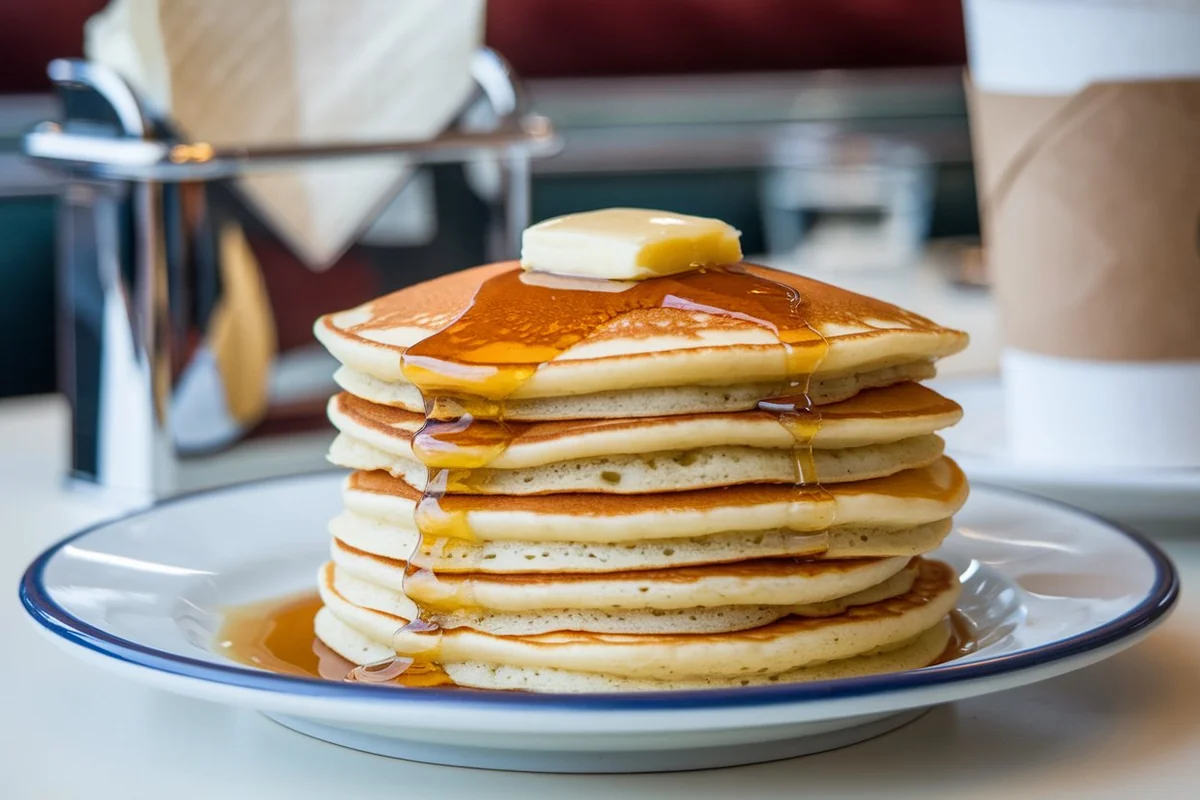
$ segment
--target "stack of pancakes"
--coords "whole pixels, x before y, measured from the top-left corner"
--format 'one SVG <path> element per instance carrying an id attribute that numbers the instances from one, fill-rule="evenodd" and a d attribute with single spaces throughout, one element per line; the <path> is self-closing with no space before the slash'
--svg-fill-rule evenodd
<path id="1" fill-rule="evenodd" d="M 328 414 L 340 432 L 329 458 L 353 471 L 344 488 L 345 511 L 331 522 L 332 559 L 322 568 L 316 634 L 329 648 L 355 664 L 439 669 L 459 686 L 539 691 L 598 691 L 729 686 L 850 676 L 929 665 L 947 648 L 958 582 L 950 567 L 920 556 L 938 547 L 967 494 L 966 482 L 935 433 L 959 419 L 960 408 L 917 382 L 934 375 L 934 360 L 963 348 L 965 336 L 892 306 L 786 273 L 749 266 L 641 281 L 642 300 L 622 307 L 628 285 L 524 275 L 510 262 L 441 277 L 317 321 L 316 335 L 343 365 Z"/>

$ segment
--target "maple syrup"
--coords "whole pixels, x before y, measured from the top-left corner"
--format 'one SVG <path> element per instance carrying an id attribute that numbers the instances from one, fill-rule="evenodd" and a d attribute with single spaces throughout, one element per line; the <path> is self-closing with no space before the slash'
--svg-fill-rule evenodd
<path id="1" fill-rule="evenodd" d="M 242 606 L 229 611 L 217 636 L 215 647 L 218 652 L 237 662 L 282 674 L 327 680 L 378 683 L 410 688 L 454 685 L 445 672 L 432 663 L 406 659 L 361 667 L 341 657 L 316 637 L 313 621 L 322 604 L 319 595 L 314 592 Z"/>
<path id="2" fill-rule="evenodd" d="M 408 348 L 401 358 L 404 377 L 422 391 L 435 419 L 454 418 L 454 405 L 477 418 L 501 418 L 501 405 L 543 365 L 571 348 L 613 319 L 640 310 L 670 308 L 738 319 L 772 330 L 782 346 L 784 357 L 779 376 L 782 381 L 810 374 L 824 357 L 825 341 L 801 315 L 802 300 L 796 288 L 758 275 L 738 265 L 702 269 L 628 284 L 620 291 L 613 291 L 610 281 L 573 280 L 571 288 L 525 280 L 519 268 L 502 272 L 482 282 L 465 311 L 446 327 Z"/>

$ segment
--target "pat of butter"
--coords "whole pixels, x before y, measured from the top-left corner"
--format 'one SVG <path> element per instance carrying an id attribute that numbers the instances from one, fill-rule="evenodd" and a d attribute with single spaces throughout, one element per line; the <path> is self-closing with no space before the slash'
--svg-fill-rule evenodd
<path id="1" fill-rule="evenodd" d="M 737 263 L 742 259 L 738 230 L 719 220 L 645 209 L 614 208 L 563 216 L 544 221 L 524 230 L 522 242 L 521 266 L 526 270 L 590 278 L 617 280 L 636 280 L 677 273 L 701 267 Z"/>

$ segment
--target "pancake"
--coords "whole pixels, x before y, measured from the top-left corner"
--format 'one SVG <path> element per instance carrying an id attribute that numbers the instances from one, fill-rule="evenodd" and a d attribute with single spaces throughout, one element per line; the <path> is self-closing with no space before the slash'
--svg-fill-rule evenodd
<path id="1" fill-rule="evenodd" d="M 949 518 L 908 528 L 854 525 L 837 526 L 827 531 L 801 533 L 781 531 L 724 533 L 698 537 L 610 543 L 439 540 L 434 547 L 421 548 L 420 561 L 439 575 L 467 572 L 498 573 L 598 573 L 728 563 L 752 559 L 786 557 L 833 558 L 910 557 L 936 550 L 953 526 Z M 422 541 L 414 527 L 403 528 L 346 511 L 331 520 L 328 528 L 335 539 L 357 550 L 395 560 L 408 560 Z"/>
<path id="2" fill-rule="evenodd" d="M 497 665 L 473 662 L 459 662 L 444 665 L 445 671 L 456 684 L 469 688 L 552 693 L 615 692 L 713 689 L 766 684 L 831 680 L 915 669 L 929 665 L 943 653 L 951 640 L 951 629 L 948 622 L 943 622 L 908 642 L 873 653 L 769 675 L 755 675 L 733 678 L 713 676 L 665 681 L 612 676 L 594 673 Z M 330 648 L 352 663 L 365 664 L 380 663 L 392 657 L 390 649 L 378 644 L 342 622 L 327 609 L 320 609 L 315 620 L 316 633 Z"/>
<path id="3" fill-rule="evenodd" d="M 649 494 L 754 484 L 797 484 L 797 456 L 790 450 L 724 446 L 626 456 L 613 455 L 569 460 L 540 466 L 509 470 L 486 468 L 450 471 L 445 493 L 518 496 L 557 493 Z M 887 443 L 850 448 L 811 451 L 812 478 L 825 485 L 874 479 L 933 464 L 943 455 L 944 441 L 932 434 Z M 381 450 L 342 432 L 331 445 L 328 458 L 335 465 L 358 470 L 383 470 L 418 489 L 426 488 L 426 466 L 413 458 Z"/>
<path id="4" fill-rule="evenodd" d="M 652 416 L 728 412 L 754 409 L 760 401 L 787 393 L 790 386 L 784 382 L 707 386 L 655 387 L 597 392 L 584 395 L 544 398 L 508 398 L 503 406 L 507 420 L 552 421 L 562 420 L 625 419 Z M 937 370 L 931 360 L 924 360 L 871 369 L 848 375 L 817 375 L 809 382 L 807 395 L 814 404 L 829 404 L 849 399 L 860 391 L 934 378 Z M 420 391 L 410 383 L 385 381 L 344 366 L 335 371 L 335 382 L 350 394 L 376 404 L 397 407 L 416 413 L 424 412 Z"/>
<path id="5" fill-rule="evenodd" d="M 340 362 L 355 371 L 389 383 L 408 383 L 400 367 L 406 350 L 453 323 L 471 328 L 457 336 L 461 358 L 488 364 L 502 352 L 507 360 L 531 338 L 553 343 L 535 350 L 538 367 L 503 395 L 510 400 L 569 397 L 643 388 L 702 386 L 785 385 L 789 380 L 811 372 L 818 378 L 852 376 L 867 371 L 933 360 L 963 349 L 967 337 L 900 308 L 815 281 L 769 268 L 745 265 L 734 276 L 727 270 L 699 271 L 636 285 L 588 280 L 546 285 L 521 274 L 513 261 L 457 272 L 391 294 L 353 309 L 319 318 L 314 334 Z M 770 300 L 785 311 L 770 319 Z M 463 317 L 467 309 L 478 310 L 469 326 Z M 573 326 L 578 332 L 564 333 L 558 329 Z"/>
<path id="6" fill-rule="evenodd" d="M 910 559 L 902 557 L 842 560 L 757 559 L 728 564 L 591 574 L 543 573 L 501 574 L 479 573 L 436 575 L 425 568 L 406 576 L 407 562 L 366 553 L 334 540 L 331 549 L 332 563 L 349 574 L 406 595 L 426 609 L 443 610 L 474 608 L 498 611 L 527 611 L 543 609 L 672 609 L 743 605 L 794 605 L 819 603 L 853 594 L 883 582 L 904 568 Z"/>
<path id="7" fill-rule="evenodd" d="M 832 616 L 854 606 L 877 602 L 903 594 L 911 589 L 919 570 L 913 563 L 883 581 L 855 593 L 814 603 L 787 606 L 775 605 L 730 605 L 660 609 L 656 608 L 544 608 L 511 611 L 477 608 L 456 609 L 447 611 L 427 610 L 425 619 L 444 629 L 466 628 L 491 634 L 524 636 L 560 631 L 636 634 L 693 634 L 730 632 L 760 627 L 792 614 L 814 617 Z M 353 605 L 407 619 L 417 612 L 415 604 L 398 589 L 376 583 L 339 564 L 333 564 L 329 579 L 335 591 Z"/>
<path id="8" fill-rule="evenodd" d="M 827 617 L 789 616 L 760 627 L 730 633 L 657 635 L 603 634 L 570 631 L 524 636 L 498 636 L 462 628 L 443 631 L 437 637 L 403 631 L 407 619 L 354 605 L 333 589 L 331 569 L 322 570 L 320 591 L 327 610 L 341 622 L 392 653 L 409 657 L 433 652 L 439 664 L 473 663 L 541 670 L 550 669 L 656 681 L 737 680 L 778 675 L 795 669 L 903 647 L 944 621 L 960 593 L 956 574 L 942 562 L 922 560 L 912 588 L 904 594 Z M 319 628 L 318 636 L 341 655 L 355 661 L 355 655 L 326 638 Z M 356 655 L 377 656 L 379 651 Z"/>
<path id="9" fill-rule="evenodd" d="M 457 467 L 464 459 L 495 469 L 519 469 L 578 459 L 735 446 L 765 449 L 794 449 L 796 437 L 779 423 L 777 415 L 757 409 L 739 412 L 575 421 L 499 423 L 481 420 L 465 424 L 432 422 L 420 440 L 424 444 L 419 460 L 413 451 L 413 439 L 425 422 L 424 414 L 372 403 L 343 392 L 330 399 L 327 416 L 342 433 L 379 450 L 436 467 Z M 932 390 L 910 381 L 890 387 L 865 391 L 848 400 L 815 408 L 816 413 L 805 415 L 819 424 L 810 444 L 814 449 L 833 450 L 893 442 L 934 433 L 959 421 L 962 408 Z M 439 461 L 437 445 L 454 447 L 454 459 Z"/>
<path id="10" fill-rule="evenodd" d="M 538 496 L 456 495 L 443 497 L 437 504 L 444 519 L 438 534 L 453 538 L 495 541 L 599 543 L 624 543 L 695 537 L 734 532 L 796 531 L 805 532 L 823 531 L 834 525 L 910 527 L 947 519 L 964 504 L 968 490 L 965 477 L 951 459 L 943 457 L 931 465 L 880 479 L 808 489 L 787 486 L 756 485 L 654 495 L 571 494 Z M 403 481 L 379 472 L 352 472 L 342 493 L 345 507 L 356 514 L 414 530 L 414 515 L 421 493 Z"/>
<path id="11" fill-rule="evenodd" d="M 561 670 L 500 666 L 477 663 L 457 663 L 444 665 L 445 672 L 460 686 L 481 689 L 561 693 L 693 690 L 728 688 L 769 684 L 835 680 L 917 669 L 931 665 L 945 651 L 951 640 L 951 629 L 948 622 L 942 622 L 908 642 L 892 647 L 883 648 L 868 654 L 768 675 L 753 675 L 735 678 L 714 676 L 666 681 L 649 680 Z M 346 632 L 358 636 L 350 628 L 343 628 Z M 363 638 L 359 638 L 359 646 L 368 642 Z"/>

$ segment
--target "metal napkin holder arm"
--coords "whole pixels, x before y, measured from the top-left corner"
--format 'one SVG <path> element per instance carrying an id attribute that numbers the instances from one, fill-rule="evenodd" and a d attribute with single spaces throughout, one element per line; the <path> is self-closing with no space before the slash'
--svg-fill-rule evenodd
<path id="1" fill-rule="evenodd" d="M 489 109 L 487 129 L 453 127 L 426 141 L 339 142 L 242 147 L 175 141 L 125 81 L 107 67 L 83 60 L 55 60 L 48 71 L 70 113 L 90 104 L 89 114 L 67 113 L 65 123 L 43 122 L 28 132 L 22 141 L 27 155 L 57 169 L 65 178 L 59 209 L 58 305 L 59 385 L 72 405 L 71 478 L 110 489 L 133 502 L 150 501 L 212 483 L 213 465 L 192 468 L 208 456 L 237 442 L 250 426 L 232 421 L 220 383 L 186 343 L 210 339 L 209 318 L 193 309 L 214 303 L 212 264 L 196 263 L 194 249 L 163 245 L 194 234 L 178 221 L 178 205 L 170 199 L 176 185 L 197 184 L 322 162 L 391 157 L 419 165 L 492 159 L 501 176 L 498 194 L 491 202 L 495 257 L 513 257 L 529 218 L 529 160 L 557 153 L 560 143 L 549 120 L 527 111 L 520 85 L 502 56 L 484 47 L 472 55 L 471 72 L 479 90 L 463 110 L 485 101 Z M 222 482 L 290 471 L 278 465 L 251 473 L 222 476 Z"/>

